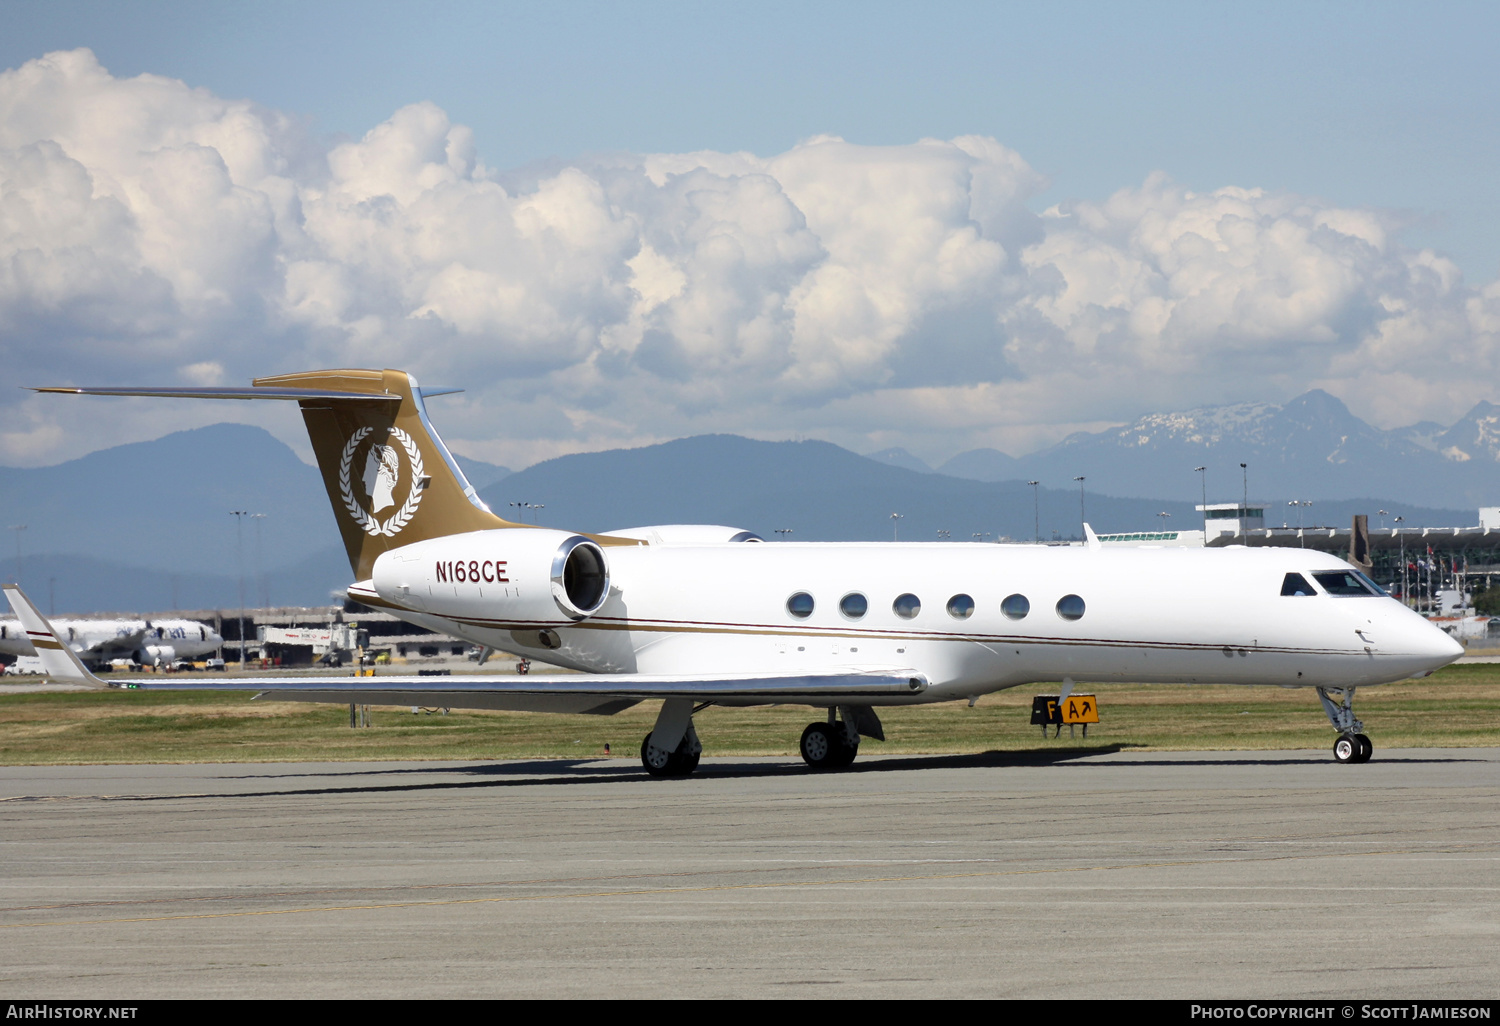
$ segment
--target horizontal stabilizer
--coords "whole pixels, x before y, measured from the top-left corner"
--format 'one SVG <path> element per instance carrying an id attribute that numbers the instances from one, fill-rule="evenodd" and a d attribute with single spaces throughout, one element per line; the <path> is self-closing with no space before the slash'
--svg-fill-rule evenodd
<path id="1" fill-rule="evenodd" d="M 319 389 L 288 387 L 252 387 L 248 388 L 226 387 L 71 387 L 49 386 L 31 388 L 34 392 L 47 393 L 104 396 L 225 399 L 251 400 L 258 399 L 291 400 L 335 400 L 370 403 L 398 403 L 403 399 L 399 395 L 374 392 L 335 391 Z"/>

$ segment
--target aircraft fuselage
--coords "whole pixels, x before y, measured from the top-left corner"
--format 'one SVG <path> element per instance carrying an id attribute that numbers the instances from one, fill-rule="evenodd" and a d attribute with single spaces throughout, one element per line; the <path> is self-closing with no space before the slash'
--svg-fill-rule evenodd
<path id="1" fill-rule="evenodd" d="M 793 543 L 621 546 L 607 548 L 609 595 L 597 611 L 581 620 L 565 615 L 546 599 L 547 581 L 528 569 L 527 560 L 507 558 L 518 531 L 458 535 L 383 556 L 372 582 L 350 592 L 402 617 L 470 641 L 587 672 L 634 673 L 816 672 L 858 668 L 915 670 L 931 683 L 922 695 L 891 697 L 890 703 L 947 701 L 1038 681 L 1197 683 L 1340 687 L 1366 686 L 1423 675 L 1455 659 L 1462 647 L 1397 601 L 1373 593 L 1339 594 L 1316 583 L 1318 574 L 1352 573 L 1350 565 L 1333 556 L 1301 549 L 1196 549 L 924 543 Z M 1299 574 L 1310 594 L 1282 594 L 1288 574 Z"/>

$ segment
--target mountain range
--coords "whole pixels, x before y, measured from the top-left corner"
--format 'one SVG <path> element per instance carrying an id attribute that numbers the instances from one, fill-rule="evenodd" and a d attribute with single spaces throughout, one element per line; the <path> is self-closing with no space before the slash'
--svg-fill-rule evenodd
<path id="1" fill-rule="evenodd" d="M 1296 522 L 1283 503 L 1290 498 L 1315 500 L 1303 513 L 1306 524 L 1347 524 L 1351 513 L 1400 512 L 1411 526 L 1472 525 L 1477 505 L 1500 501 L 1489 489 L 1500 453 L 1500 409 L 1483 403 L 1452 427 L 1424 423 L 1394 432 L 1367 426 L 1327 393 L 1312 392 L 1284 405 L 1253 404 L 1148 416 L 1125 428 L 1074 436 L 1020 460 L 989 449 L 962 453 L 935 470 L 901 448 L 861 456 L 826 442 L 762 442 L 729 435 L 699 436 L 642 448 L 569 455 L 514 471 L 459 456 L 459 463 L 491 507 L 505 515 L 513 502 L 543 507 L 526 514 L 544 525 L 591 532 L 664 523 L 720 523 L 793 540 L 907 540 L 1077 537 L 1084 516 L 1098 532 L 1196 527 L 1202 522 L 1193 507 L 1205 482 L 1211 502 L 1241 498 L 1240 461 L 1249 463 L 1251 500 L 1267 503 L 1267 523 Z M 241 577 L 249 604 L 317 605 L 350 579 L 320 475 L 267 431 L 243 425 L 222 424 L 96 452 L 54 467 L 0 469 L 0 525 L 26 527 L 0 539 L 0 574 L 19 577 L 39 602 L 65 613 L 237 607 Z M 230 510 L 267 514 L 241 521 Z M 1206 483 L 1192 468 L 1208 466 Z"/>
<path id="2" fill-rule="evenodd" d="M 1058 485 L 1083 475 L 1089 488 L 1120 496 L 1191 495 L 1201 489 L 1193 468 L 1206 465 L 1211 502 L 1242 497 L 1241 461 L 1247 464 L 1250 500 L 1276 504 L 1292 499 L 1319 501 L 1361 495 L 1381 496 L 1390 503 L 1465 508 L 1500 504 L 1500 407 L 1482 401 L 1450 427 L 1428 421 L 1393 430 L 1376 429 L 1351 413 L 1338 398 L 1315 389 L 1284 404 L 1247 403 L 1144 416 L 1128 425 L 1095 433 L 1075 433 L 1055 445 L 1017 459 L 993 448 L 962 452 L 937 468 L 943 474 L 985 481 L 1032 479 Z M 902 449 L 875 454 L 884 462 L 919 469 L 926 466 Z"/>

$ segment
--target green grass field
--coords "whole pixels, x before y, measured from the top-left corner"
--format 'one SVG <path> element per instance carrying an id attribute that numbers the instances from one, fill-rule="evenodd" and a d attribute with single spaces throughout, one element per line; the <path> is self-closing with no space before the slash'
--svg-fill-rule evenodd
<path id="1" fill-rule="evenodd" d="M 656 702 L 611 717 L 461 711 L 413 715 L 409 708 L 375 707 L 370 729 L 350 729 L 347 706 L 250 702 L 251 693 L 125 691 L 0 695 L 0 765 L 370 760 L 601 758 L 607 743 L 615 757 L 634 759 L 656 715 Z M 889 742 L 865 741 L 863 753 L 944 754 L 1044 750 L 1050 747 L 1203 750 L 1281 750 L 1331 747 L 1334 735 L 1312 689 L 1161 685 L 1107 685 L 1086 689 L 1098 695 L 1102 721 L 1083 737 L 1042 738 L 1040 728 L 1028 726 L 1031 697 L 1057 689 L 1037 685 L 985 697 L 972 709 L 961 703 L 879 710 Z M 1500 664 L 1473 664 L 1448 668 L 1427 679 L 1360 690 L 1355 706 L 1377 748 L 1487 746 L 1500 744 Z M 802 706 L 739 710 L 708 708 L 695 719 L 708 755 L 769 755 L 795 757 L 801 730 L 817 713 Z"/>

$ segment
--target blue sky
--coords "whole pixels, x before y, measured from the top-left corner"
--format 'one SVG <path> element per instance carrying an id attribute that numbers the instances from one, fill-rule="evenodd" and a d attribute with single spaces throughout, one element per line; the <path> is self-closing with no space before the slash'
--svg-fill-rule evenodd
<path id="1" fill-rule="evenodd" d="M 0 1 L 0 356 L 26 380 L 239 382 L 257 374 L 352 362 L 401 366 L 472 390 L 448 406 L 447 431 L 459 452 L 515 466 L 568 451 L 645 443 L 704 431 L 827 438 L 863 452 L 901 444 L 934 462 L 979 445 L 1019 453 L 1149 412 L 1239 401 L 1281 401 L 1318 386 L 1381 427 L 1460 417 L 1500 376 L 1500 136 L 1494 123 L 1500 6 L 1475 4 L 895 3 L 49 3 Z M 0 394 L 0 463 L 33 464 L 230 415 L 219 409 L 69 411 Z M 238 410 L 231 415 L 289 434 L 277 419 Z"/>
<path id="2" fill-rule="evenodd" d="M 11 67 L 51 50 L 88 46 L 116 76 L 151 72 L 311 117 L 320 130 L 359 136 L 403 104 L 429 99 L 476 132 L 481 157 L 499 168 L 605 150 L 782 152 L 800 139 L 824 133 L 874 145 L 983 133 L 1018 151 L 1054 184 L 1038 201 L 1103 197 L 1160 169 L 1190 187 L 1256 186 L 1401 211 L 1410 219 L 1409 241 L 1443 249 L 1475 280 L 1500 273 L 1500 133 L 1495 122 L 1500 83 L 1493 47 L 1500 34 L 1500 5 L 1488 3 L 566 3 L 144 3 L 5 0 L 0 65 Z"/>

